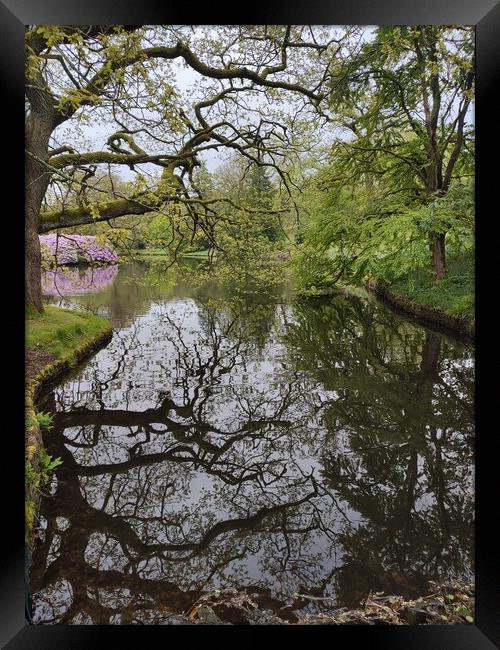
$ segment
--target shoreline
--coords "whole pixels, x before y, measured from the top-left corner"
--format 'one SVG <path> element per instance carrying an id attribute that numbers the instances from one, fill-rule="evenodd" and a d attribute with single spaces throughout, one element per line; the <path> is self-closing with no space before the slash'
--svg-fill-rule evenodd
<path id="1" fill-rule="evenodd" d="M 58 383 L 80 363 L 88 358 L 111 340 L 113 332 L 112 326 L 106 319 L 81 312 L 71 311 L 71 315 L 77 314 L 84 323 L 91 320 L 98 330 L 94 335 L 89 335 L 82 327 L 82 333 L 64 356 L 59 356 L 46 350 L 39 350 L 34 346 L 26 346 L 25 351 L 26 358 L 25 411 L 25 466 L 31 470 L 29 478 L 25 476 L 25 542 L 29 548 L 33 539 L 31 539 L 39 507 L 40 495 L 40 483 L 42 479 L 41 456 L 44 450 L 42 439 L 41 426 L 37 418 L 36 403 L 42 393 L 52 385 Z M 62 328 L 54 328 L 54 341 L 60 336 Z M 70 311 L 52 307 L 50 309 L 62 313 Z"/>
<path id="2" fill-rule="evenodd" d="M 383 303 L 391 308 L 397 313 L 404 315 L 422 325 L 446 335 L 450 335 L 471 343 L 475 342 L 475 323 L 474 319 L 453 316 L 443 311 L 415 301 L 400 293 L 393 292 L 388 284 L 376 280 L 370 280 L 360 285 L 341 285 L 320 289 L 316 289 L 314 293 L 298 292 L 296 297 L 308 299 L 327 298 L 339 293 L 348 294 L 356 294 L 357 289 L 373 295 Z"/>
<path id="3" fill-rule="evenodd" d="M 474 342 L 475 336 L 475 321 L 469 318 L 453 316 L 443 311 L 415 301 L 402 294 L 394 292 L 389 285 L 377 280 L 369 280 L 362 286 L 368 291 L 376 296 L 399 312 L 410 315 L 423 324 L 435 325 L 451 332 L 465 337 L 472 342 Z"/>
<path id="4" fill-rule="evenodd" d="M 468 625 L 474 624 L 475 587 L 473 583 L 452 581 L 441 583 L 429 582 L 429 588 L 425 593 L 415 598 L 406 598 L 400 595 L 380 593 L 371 593 L 356 606 L 351 608 L 343 607 L 337 608 L 330 612 L 322 612 L 306 614 L 295 614 L 287 610 L 285 606 L 280 610 L 269 608 L 268 603 L 260 603 L 257 595 L 235 588 L 223 588 L 208 591 L 196 599 L 194 603 L 183 611 L 167 610 L 158 625 L 226 625 L 261 626 L 290 625 L 294 626 L 317 625 L 387 625 L 391 626 Z M 329 600 L 329 598 L 317 598 L 303 594 L 304 605 L 309 600 Z"/>
<path id="5" fill-rule="evenodd" d="M 39 350 L 37 345 L 31 347 L 25 344 L 25 581 L 26 585 L 25 606 L 25 617 L 28 622 L 32 623 L 32 605 L 29 573 L 31 566 L 33 539 L 39 513 L 41 493 L 47 479 L 49 468 L 43 466 L 42 457 L 45 461 L 52 460 L 45 452 L 40 422 L 37 416 L 36 402 L 49 387 L 59 382 L 79 364 L 91 356 L 112 339 L 113 329 L 110 322 L 103 318 L 81 312 L 72 312 L 72 317 L 76 313 L 82 321 L 98 325 L 97 332 L 91 336 L 81 327 L 81 335 L 64 355 L 59 356 L 47 350 L 45 345 Z M 54 327 L 53 334 L 55 342 L 61 335 L 63 329 Z M 69 311 L 53 307 L 54 313 L 62 313 Z"/>

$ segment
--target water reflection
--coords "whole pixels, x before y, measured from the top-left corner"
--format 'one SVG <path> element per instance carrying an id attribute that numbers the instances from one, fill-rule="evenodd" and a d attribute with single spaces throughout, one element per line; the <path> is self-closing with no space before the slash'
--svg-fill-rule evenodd
<path id="1" fill-rule="evenodd" d="M 474 365 L 471 351 L 433 332 L 412 326 L 387 310 L 359 301 L 347 301 L 339 297 L 330 305 L 295 309 L 297 321 L 286 335 L 290 353 L 300 368 L 313 374 L 318 381 L 335 388 L 336 399 L 324 412 L 331 441 L 322 452 L 323 478 L 335 492 L 362 516 L 359 527 L 344 526 L 338 537 L 346 553 L 338 576 L 337 597 L 350 605 L 366 594 L 367 583 L 376 591 L 414 593 L 425 590 L 425 581 L 437 575 L 465 576 L 470 570 L 473 541 L 473 409 Z"/>
<path id="2" fill-rule="evenodd" d="M 98 267 L 87 266 L 85 267 L 69 267 L 45 270 L 42 274 L 42 294 L 47 297 L 54 297 L 61 298 L 67 295 L 74 295 L 100 292 L 107 286 L 113 283 L 118 273 L 119 269 L 118 265 Z"/>
<path id="3" fill-rule="evenodd" d="M 471 575 L 473 539 L 473 353 L 463 345 L 411 324 L 371 301 L 337 296 L 328 304 L 232 303 L 212 289 L 194 299 L 180 296 L 151 303 L 146 311 L 115 332 L 113 340 L 74 377 L 49 396 L 42 409 L 55 412 L 54 427 L 44 436 L 48 453 L 63 459 L 50 495 L 42 501 L 44 533 L 35 553 L 32 577 L 37 623 L 163 623 L 168 613 L 185 611 L 207 589 L 230 586 L 254 594 L 267 607 L 292 620 L 299 612 L 353 605 L 370 591 L 381 590 L 417 595 L 426 588 L 428 579 Z M 300 594 L 328 600 L 305 599 Z"/>

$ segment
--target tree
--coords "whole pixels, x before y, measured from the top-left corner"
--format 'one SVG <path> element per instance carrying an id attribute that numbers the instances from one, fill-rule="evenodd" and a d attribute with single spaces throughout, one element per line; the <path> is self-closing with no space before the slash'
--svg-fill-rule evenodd
<path id="1" fill-rule="evenodd" d="M 329 61 L 340 46 L 329 30 L 286 26 L 157 27 L 137 26 L 55 26 L 27 26 L 26 51 L 26 307 L 42 311 L 38 234 L 56 229 L 111 220 L 121 216 L 162 211 L 166 205 L 182 207 L 193 231 L 202 230 L 209 236 L 211 222 L 218 217 L 218 207 L 230 200 L 205 199 L 197 189 L 194 172 L 199 163 L 199 156 L 209 149 L 230 148 L 256 163 L 279 170 L 280 157 L 289 147 L 289 133 L 269 107 L 285 93 L 290 101 L 298 102 L 297 111 L 318 111 L 330 78 Z M 77 181 L 81 191 L 102 164 L 112 168 L 159 170 L 159 174 L 139 175 L 132 193 L 115 192 L 112 200 L 88 201 L 80 191 L 81 205 L 41 211 L 43 199 L 53 178 L 71 183 L 76 169 L 84 175 Z M 104 150 L 87 150 L 73 142 L 75 131 L 86 122 L 110 129 Z M 184 101 L 175 81 L 174 61 L 181 62 L 201 77 L 196 96 Z M 63 139 L 65 125 L 73 141 Z"/>
<path id="2" fill-rule="evenodd" d="M 280 225 L 277 217 L 273 212 L 273 206 L 274 190 L 271 181 L 267 176 L 263 167 L 254 164 L 251 168 L 248 179 L 249 183 L 249 200 L 252 206 L 256 209 L 260 209 L 263 217 L 263 226 L 262 231 L 263 235 L 271 241 L 277 241 L 280 237 Z"/>
<path id="3" fill-rule="evenodd" d="M 342 82 L 333 86 L 330 98 L 331 108 L 338 113 L 344 127 L 343 135 L 335 143 L 333 155 L 337 163 L 338 183 L 365 181 L 368 188 L 384 184 L 387 194 L 404 196 L 406 202 L 425 204 L 447 194 L 453 179 L 470 174 L 473 128 L 467 121 L 474 94 L 474 27 L 433 26 L 402 26 L 377 28 L 374 39 L 356 46 L 349 58 L 334 64 L 348 71 Z M 446 271 L 445 244 L 447 225 L 441 221 L 433 227 L 431 223 L 427 233 L 433 270 L 437 279 L 444 278 Z"/>
<path id="4" fill-rule="evenodd" d="M 255 234 L 263 236 L 273 242 L 278 240 L 280 236 L 280 225 L 277 213 L 273 208 L 275 196 L 279 192 L 274 186 L 267 174 L 265 166 L 254 162 L 243 159 L 236 155 L 231 157 L 229 161 L 214 173 L 215 186 L 213 195 L 232 199 L 240 206 L 244 206 L 253 210 L 252 216 L 255 220 L 256 225 Z M 232 208 L 229 204 L 228 209 L 230 213 Z"/>

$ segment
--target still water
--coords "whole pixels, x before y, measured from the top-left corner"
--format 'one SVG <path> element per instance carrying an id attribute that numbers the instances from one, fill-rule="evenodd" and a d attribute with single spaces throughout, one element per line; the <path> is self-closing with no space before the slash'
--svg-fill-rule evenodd
<path id="1" fill-rule="evenodd" d="M 294 301 L 288 288 L 266 294 L 210 284 L 194 287 L 171 274 L 158 285 L 145 265 L 128 264 L 89 291 L 73 287 L 50 298 L 53 303 L 90 308 L 110 318 L 115 328 L 112 341 L 45 398 L 38 408 L 54 414 L 54 427 L 43 435 L 48 454 L 63 459 L 41 508 L 41 533 L 34 555 L 31 577 L 36 623 L 108 624 L 163 623 L 170 612 L 184 612 L 206 591 L 229 586 L 253 595 L 265 607 L 290 620 L 305 613 L 355 606 L 371 591 L 417 596 L 426 590 L 429 580 L 472 578 L 474 495 L 473 347 L 410 322 L 371 298 L 340 295 L 316 301 Z"/>

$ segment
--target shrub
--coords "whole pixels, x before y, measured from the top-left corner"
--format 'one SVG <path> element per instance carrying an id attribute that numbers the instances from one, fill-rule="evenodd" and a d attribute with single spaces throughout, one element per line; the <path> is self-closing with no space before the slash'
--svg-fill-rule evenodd
<path id="1" fill-rule="evenodd" d="M 118 262 L 118 255 L 107 240 L 93 236 L 85 235 L 66 235 L 53 234 L 40 236 L 40 240 L 42 255 L 42 262 L 44 266 L 53 267 L 57 265 L 96 264 L 102 265 L 115 264 Z"/>

